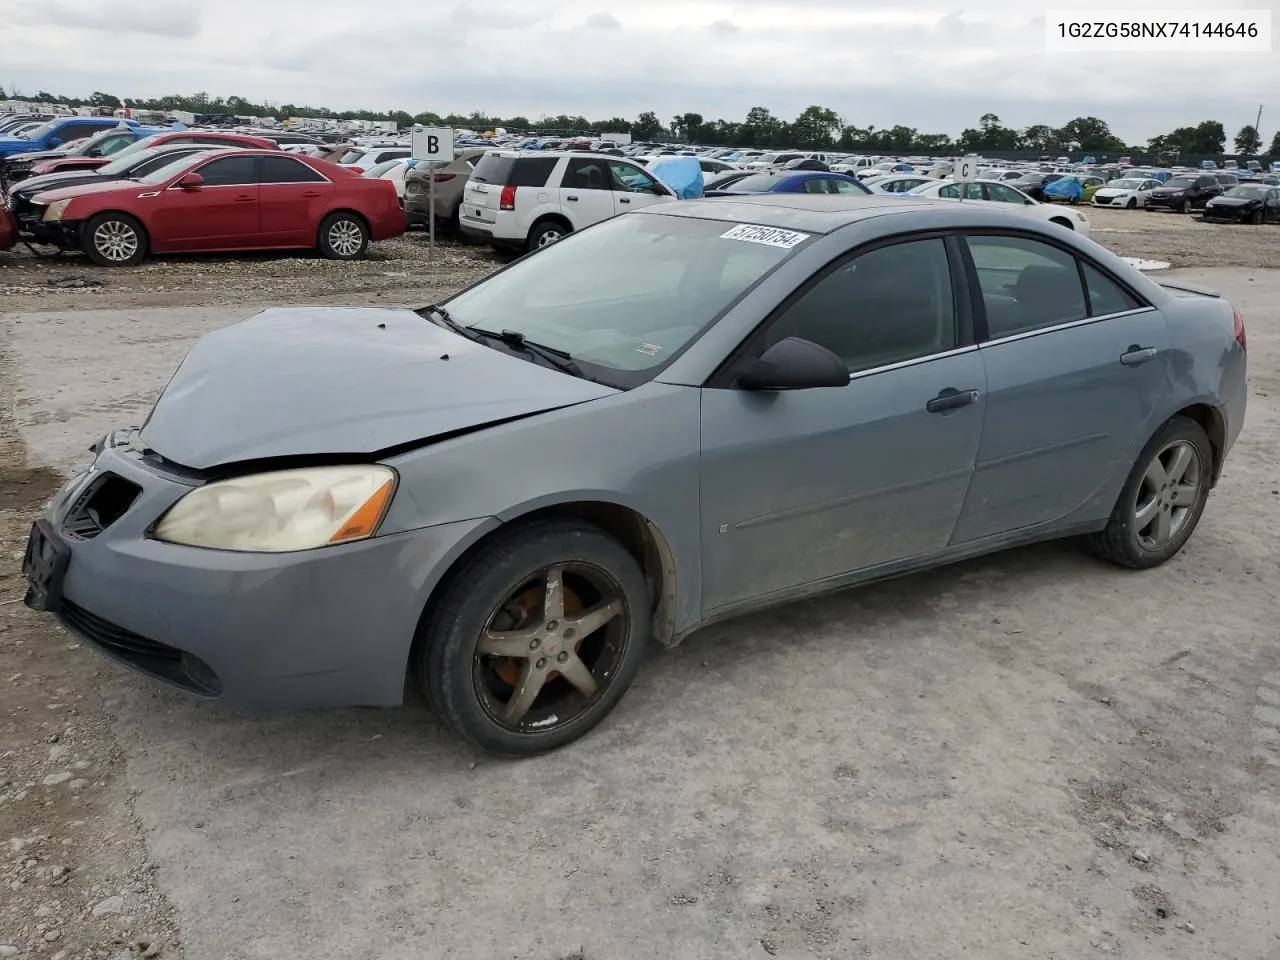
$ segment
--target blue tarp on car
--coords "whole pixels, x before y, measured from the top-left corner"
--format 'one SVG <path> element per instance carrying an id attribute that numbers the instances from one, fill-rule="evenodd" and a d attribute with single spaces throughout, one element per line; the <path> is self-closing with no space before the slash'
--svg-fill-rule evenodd
<path id="1" fill-rule="evenodd" d="M 679 199 L 698 199 L 703 197 L 704 183 L 700 162 L 696 157 L 672 156 L 658 159 L 648 168 L 652 174 L 673 190 Z"/>
<path id="2" fill-rule="evenodd" d="M 1043 191 L 1046 197 L 1075 201 L 1079 200 L 1083 197 L 1084 189 L 1080 180 L 1072 177 L 1063 177 L 1044 186 Z"/>

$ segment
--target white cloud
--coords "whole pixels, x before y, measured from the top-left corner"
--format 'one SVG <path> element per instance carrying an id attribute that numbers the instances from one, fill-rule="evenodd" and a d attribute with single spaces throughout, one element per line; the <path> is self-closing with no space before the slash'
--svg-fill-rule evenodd
<path id="1" fill-rule="evenodd" d="M 1042 122 L 1057 125 L 1082 114 L 1102 117 L 1124 138 L 1136 140 L 1204 119 L 1220 119 L 1233 134 L 1280 83 L 1280 59 L 1273 55 L 1175 54 L 1111 55 L 1045 54 L 1042 20 L 1020 0 L 976 0 L 959 9 L 955 0 L 645 0 L 613 16 L 596 0 L 479 0 L 394 4 L 371 16 L 367 5 L 334 0 L 0 0 L 0 85 L 81 93 L 104 89 L 125 97 L 195 92 L 345 108 L 431 110 L 531 116 L 565 113 L 604 118 L 655 110 L 661 118 L 693 110 L 709 118 L 740 119 L 755 104 L 788 118 L 812 103 L 829 106 L 848 122 L 883 127 L 899 124 L 955 134 L 989 110 L 1016 127 Z M 1127 0 L 1126 12 L 1161 8 L 1161 1 Z M 1280 103 L 1263 116 L 1264 135 L 1280 121 Z M 1228 7 L 1262 6 L 1253 0 Z"/>

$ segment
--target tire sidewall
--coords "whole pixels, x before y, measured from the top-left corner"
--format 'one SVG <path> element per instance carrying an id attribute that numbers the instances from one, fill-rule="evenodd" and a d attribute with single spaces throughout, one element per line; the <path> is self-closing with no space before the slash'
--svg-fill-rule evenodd
<path id="1" fill-rule="evenodd" d="M 145 259 L 148 249 L 148 238 L 145 228 L 137 219 L 127 214 L 115 213 L 107 213 L 94 216 L 84 226 L 82 245 L 83 251 L 96 265 L 110 268 L 135 266 Z M 121 261 L 110 259 L 100 253 L 97 248 L 94 239 L 95 232 L 104 224 L 113 221 L 123 223 L 133 230 L 138 239 L 138 249 L 129 259 Z"/>
<path id="2" fill-rule="evenodd" d="M 586 734 L 606 717 L 625 693 L 643 662 L 651 629 L 649 593 L 643 572 L 629 552 L 607 534 L 583 524 L 557 524 L 518 532 L 497 541 L 471 564 L 480 575 L 470 578 L 465 571 L 447 592 L 419 643 L 419 675 L 432 708 L 452 730 L 484 751 L 511 756 L 528 756 L 556 749 Z M 602 568 L 619 585 L 625 598 L 630 632 L 626 649 L 613 680 L 591 707 L 573 720 L 544 733 L 519 733 L 503 727 L 486 711 L 474 689 L 473 661 L 479 637 L 497 605 L 540 570 L 555 562 L 578 562 Z"/>
<path id="3" fill-rule="evenodd" d="M 545 222 L 540 224 L 530 233 L 528 241 L 528 252 L 534 252 L 542 248 L 540 241 L 543 235 L 553 231 L 559 234 L 557 242 L 570 232 L 560 224 L 552 222 Z"/>
<path id="4" fill-rule="evenodd" d="M 1203 428 L 1190 419 L 1178 417 L 1165 424 L 1148 443 L 1137 460 L 1122 492 L 1113 521 L 1122 524 L 1123 548 L 1137 567 L 1148 568 L 1162 564 L 1180 552 L 1194 532 L 1206 506 L 1212 483 L 1214 460 L 1212 447 Z M 1153 457 L 1171 443 L 1179 439 L 1193 443 L 1199 456 L 1200 472 L 1197 501 L 1190 517 L 1177 537 L 1169 544 L 1157 551 L 1151 551 L 1142 546 L 1132 522 L 1132 511 L 1144 474 Z"/>
<path id="5" fill-rule="evenodd" d="M 370 242 L 369 229 L 360 217 L 353 214 L 339 213 L 334 213 L 325 218 L 321 225 L 319 233 L 319 248 L 325 258 L 343 261 L 350 261 L 357 260 L 363 257 L 368 248 Z M 361 245 L 356 253 L 349 255 L 341 254 L 332 247 L 329 240 L 329 233 L 336 223 L 347 221 L 357 225 L 361 232 Z"/>

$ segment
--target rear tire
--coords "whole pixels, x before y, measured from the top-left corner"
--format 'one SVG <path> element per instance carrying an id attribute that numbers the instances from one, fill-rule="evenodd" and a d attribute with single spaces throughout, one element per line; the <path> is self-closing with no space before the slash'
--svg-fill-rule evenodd
<path id="1" fill-rule="evenodd" d="M 1102 558 L 1118 565 L 1136 569 L 1147 569 L 1163 564 L 1179 552 L 1193 533 L 1203 512 L 1212 483 L 1214 458 L 1212 447 L 1203 428 L 1190 418 L 1175 416 L 1160 427 L 1140 454 L 1120 494 L 1106 527 L 1088 538 L 1091 549 Z"/>
<path id="2" fill-rule="evenodd" d="M 1180 205 L 1179 209 L 1182 214 L 1186 215 L 1192 213 L 1192 202 L 1189 200 L 1183 200 Z"/>
<path id="3" fill-rule="evenodd" d="M 544 221 L 533 228 L 528 237 L 526 245 L 527 250 L 531 252 L 556 242 L 572 231 L 557 221 Z"/>
<path id="4" fill-rule="evenodd" d="M 318 249 L 326 259 L 349 261 L 361 258 L 366 251 L 369 243 L 369 231 L 363 220 L 355 214 L 344 212 L 337 212 L 326 217 L 320 227 L 318 235 Z"/>
<path id="5" fill-rule="evenodd" d="M 111 212 L 100 214 L 90 219 L 84 228 L 82 241 L 84 253 L 96 264 L 105 267 L 131 267 L 141 263 L 148 253 L 148 240 L 145 228 L 137 219 L 127 214 Z"/>

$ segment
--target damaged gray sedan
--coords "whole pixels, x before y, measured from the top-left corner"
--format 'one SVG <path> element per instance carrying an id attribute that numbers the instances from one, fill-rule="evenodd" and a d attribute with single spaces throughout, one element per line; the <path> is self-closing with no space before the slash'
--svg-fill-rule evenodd
<path id="1" fill-rule="evenodd" d="M 522 259 L 441 304 L 417 310 L 277 308 L 202 338 L 185 359 L 142 426 L 110 433 L 33 526 L 24 562 L 30 607 L 53 614 L 84 643 L 136 670 L 197 695 L 255 709 L 400 704 L 410 675 L 445 726 L 484 750 L 523 756 L 560 746 L 586 733 L 616 706 L 653 643 L 671 646 L 699 627 L 752 609 L 1048 538 L 1082 534 L 1102 557 L 1129 568 L 1154 567 L 1175 555 L 1192 534 L 1244 419 L 1245 337 L 1241 315 L 1216 294 L 1158 284 L 1086 239 L 982 205 L 799 195 L 661 205 L 603 222 Z"/>

